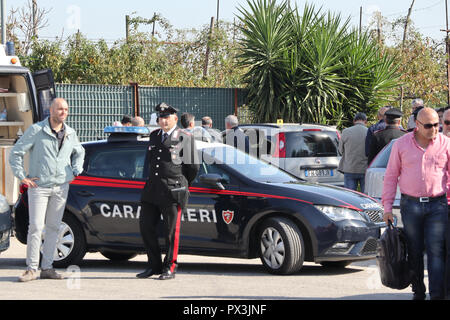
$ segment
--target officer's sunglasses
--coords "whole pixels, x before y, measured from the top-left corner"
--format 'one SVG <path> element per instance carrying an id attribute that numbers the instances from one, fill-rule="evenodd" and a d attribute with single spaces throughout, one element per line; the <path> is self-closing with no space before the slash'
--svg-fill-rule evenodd
<path id="1" fill-rule="evenodd" d="M 438 126 L 439 128 L 439 122 L 431 124 L 431 123 L 424 124 L 418 120 L 416 121 L 418 122 L 426 129 L 431 129 L 433 127 L 437 128 Z"/>
<path id="2" fill-rule="evenodd" d="M 444 124 L 448 126 L 449 124 L 450 126 L 450 120 L 444 120 Z"/>

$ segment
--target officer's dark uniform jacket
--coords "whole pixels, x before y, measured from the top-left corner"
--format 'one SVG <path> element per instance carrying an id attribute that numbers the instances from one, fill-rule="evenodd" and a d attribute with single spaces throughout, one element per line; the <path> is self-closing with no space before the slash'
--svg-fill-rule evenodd
<path id="1" fill-rule="evenodd" d="M 378 131 L 374 132 L 370 146 L 368 158 L 369 165 L 371 162 L 382 149 L 391 141 L 400 137 L 404 135 L 407 131 L 395 125 L 386 125 L 386 128 Z"/>
<path id="2" fill-rule="evenodd" d="M 169 206 L 177 203 L 182 208 L 186 206 L 189 196 L 189 186 L 195 178 L 199 169 L 198 155 L 193 136 L 188 132 L 177 127 L 163 143 L 162 136 L 164 132 L 162 129 L 154 130 L 150 136 L 148 155 L 149 163 L 149 178 L 142 193 L 141 201 L 155 204 L 161 207 Z"/>

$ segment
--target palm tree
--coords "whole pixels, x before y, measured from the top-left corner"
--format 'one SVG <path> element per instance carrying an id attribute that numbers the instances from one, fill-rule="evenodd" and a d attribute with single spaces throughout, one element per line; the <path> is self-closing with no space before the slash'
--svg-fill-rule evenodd
<path id="1" fill-rule="evenodd" d="M 249 91 L 248 100 L 256 122 L 272 122 L 280 118 L 287 122 L 308 122 L 341 125 L 353 118 L 356 111 L 373 112 L 378 105 L 389 98 L 390 89 L 398 85 L 398 75 L 393 56 L 381 52 L 376 43 L 371 40 L 369 35 L 350 28 L 350 19 L 343 20 L 340 14 L 324 13 L 312 6 L 306 4 L 301 15 L 298 8 L 291 9 L 285 0 L 278 6 L 275 0 L 247 0 L 249 9 L 239 8 L 243 37 L 240 42 L 241 48 L 239 56 L 240 67 L 246 70 L 244 80 Z"/>

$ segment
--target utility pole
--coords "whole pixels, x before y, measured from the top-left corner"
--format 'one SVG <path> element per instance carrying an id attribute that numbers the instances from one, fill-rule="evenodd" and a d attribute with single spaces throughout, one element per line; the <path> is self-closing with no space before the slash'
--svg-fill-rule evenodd
<path id="1" fill-rule="evenodd" d="M 359 35 L 361 35 L 362 31 L 362 20 L 363 8 L 361 5 L 360 10 L 360 14 L 359 29 Z"/>
<path id="2" fill-rule="evenodd" d="M 415 0 L 413 0 L 409 9 L 408 12 L 405 22 L 404 32 L 403 36 L 402 47 L 403 47 L 406 40 L 408 27 L 412 10 L 413 6 L 415 2 Z"/>
<path id="3" fill-rule="evenodd" d="M 6 0 L 1 0 L 0 6 L 1 14 L 1 33 L 2 37 L 1 42 L 3 45 L 6 45 Z"/>
<path id="4" fill-rule="evenodd" d="M 36 0 L 33 0 L 32 3 L 32 14 L 33 32 L 33 38 L 36 38 L 37 36 L 37 5 Z"/>
<path id="5" fill-rule="evenodd" d="M 129 15 L 127 15 L 125 16 L 126 30 L 126 41 L 128 44 L 129 36 L 129 31 L 130 19 Z"/>
<path id="6" fill-rule="evenodd" d="M 402 43 L 402 55 L 404 52 L 404 48 L 407 36 L 408 26 L 409 26 L 410 18 L 415 1 L 416 0 L 412 0 L 412 2 L 408 10 L 407 16 L 406 16 L 404 29 Z M 403 85 L 401 85 L 400 88 L 400 110 L 404 111 L 403 110 L 404 92 L 404 90 Z"/>
<path id="7" fill-rule="evenodd" d="M 216 22 L 216 26 L 218 29 L 219 25 L 219 0 L 217 0 L 217 9 Z"/>
<path id="8" fill-rule="evenodd" d="M 212 37 L 213 30 L 214 24 L 214 17 L 211 17 L 210 30 L 207 46 L 206 50 L 205 59 L 205 63 L 203 71 L 203 77 L 206 78 L 208 73 L 209 56 L 210 48 L 210 44 Z"/>
<path id="9" fill-rule="evenodd" d="M 154 12 L 153 20 L 152 29 L 152 39 L 154 38 L 155 34 L 155 27 L 156 21 L 155 16 L 156 18 L 156 12 Z"/>
<path id="10" fill-rule="evenodd" d="M 447 63 L 447 79 L 448 89 L 447 102 L 450 106 L 450 50 L 449 35 L 450 29 L 449 31 L 448 12 L 448 2 L 447 0 L 445 1 L 446 15 L 446 29 L 444 30 L 440 30 L 446 32 L 446 45 Z"/>

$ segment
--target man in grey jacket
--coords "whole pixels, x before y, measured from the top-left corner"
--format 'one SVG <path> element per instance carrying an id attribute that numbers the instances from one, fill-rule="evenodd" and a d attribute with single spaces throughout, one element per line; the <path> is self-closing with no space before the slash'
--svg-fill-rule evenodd
<path id="1" fill-rule="evenodd" d="M 64 277 L 52 268 L 54 254 L 56 247 L 58 232 L 64 212 L 70 182 L 83 171 L 84 149 L 80 143 L 75 131 L 64 123 L 68 115 L 68 104 L 63 98 L 54 99 L 50 108 L 50 116 L 46 119 L 29 127 L 13 148 L 10 155 L 9 162 L 14 174 L 23 184 L 28 186 L 29 224 L 27 239 L 27 255 L 26 259 L 27 269 L 23 275 L 18 278 L 21 283 L 37 279 L 42 234 L 45 226 L 45 233 L 42 257 L 40 279 L 63 279 Z M 27 176 L 23 163 L 23 158 L 28 151 L 30 158 L 29 172 Z"/>
<path id="2" fill-rule="evenodd" d="M 366 127 L 367 119 L 365 114 L 359 111 L 355 116 L 353 121 L 354 125 L 351 127 L 347 128 L 342 131 L 341 138 L 339 142 L 339 150 L 342 155 L 342 157 L 340 161 L 338 170 L 344 173 L 344 187 L 351 189 L 356 190 L 359 182 L 361 192 L 364 192 L 365 176 L 365 172 L 367 168 L 367 157 L 365 154 L 365 140 L 368 128 Z"/>

